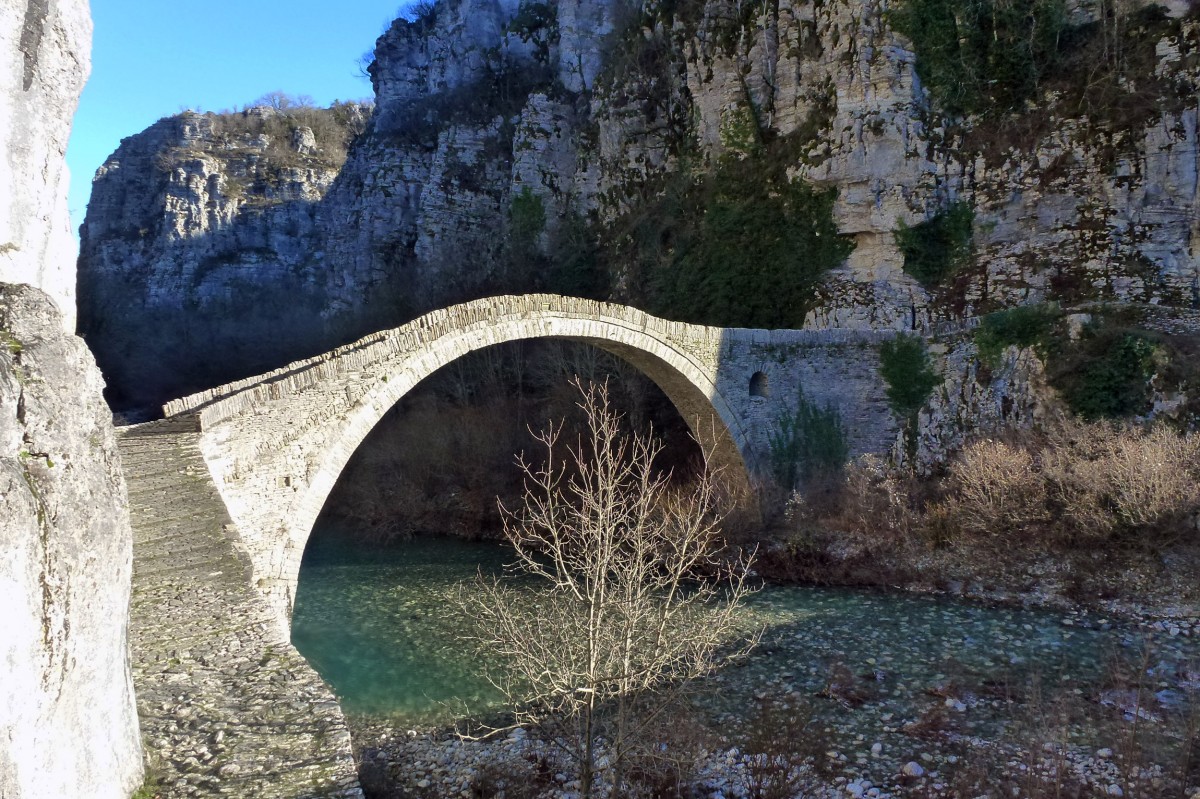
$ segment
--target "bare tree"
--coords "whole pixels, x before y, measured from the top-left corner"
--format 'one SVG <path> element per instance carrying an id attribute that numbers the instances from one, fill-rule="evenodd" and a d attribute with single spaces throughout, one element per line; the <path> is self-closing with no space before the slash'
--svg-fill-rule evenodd
<path id="1" fill-rule="evenodd" d="M 568 755 L 577 767 L 581 797 L 590 797 L 598 778 L 608 783 L 615 795 L 623 795 L 623 766 L 651 727 L 678 698 L 689 680 L 708 674 L 749 650 L 757 636 L 738 638 L 737 609 L 748 592 L 749 557 L 724 557 L 720 528 L 720 492 L 714 475 L 707 470 L 687 489 L 678 489 L 653 464 L 663 445 L 648 435 L 626 436 L 609 404 L 607 384 L 577 384 L 589 428 L 567 451 L 565 463 L 556 462 L 562 427 L 553 427 L 538 436 L 547 460 L 537 468 L 520 459 L 527 486 L 522 508 L 505 512 L 505 533 L 516 554 L 515 572 L 535 577 L 536 588 L 515 590 L 502 581 L 481 579 L 465 602 L 478 622 L 477 643 L 508 667 L 495 681 L 514 706 L 518 723 L 533 723 Z"/>

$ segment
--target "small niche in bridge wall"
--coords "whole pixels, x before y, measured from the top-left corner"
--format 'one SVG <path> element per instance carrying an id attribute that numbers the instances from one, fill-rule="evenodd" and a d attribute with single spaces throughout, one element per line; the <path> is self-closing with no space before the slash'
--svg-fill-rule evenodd
<path id="1" fill-rule="evenodd" d="M 749 382 L 749 395 L 752 397 L 770 397 L 769 377 L 763 372 L 759 371 L 752 375 Z"/>

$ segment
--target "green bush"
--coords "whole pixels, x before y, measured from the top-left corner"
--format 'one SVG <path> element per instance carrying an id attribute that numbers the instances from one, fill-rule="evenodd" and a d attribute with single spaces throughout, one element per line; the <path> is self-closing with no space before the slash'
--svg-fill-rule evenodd
<path id="1" fill-rule="evenodd" d="M 771 468 L 776 479 L 783 488 L 794 489 L 816 477 L 840 472 L 849 457 L 849 448 L 845 430 L 840 413 L 832 406 L 819 407 L 800 392 L 794 413 L 779 416 L 776 430 L 769 437 Z"/>
<path id="2" fill-rule="evenodd" d="M 1091 329 L 1074 347 L 1052 362 L 1053 377 L 1052 382 L 1061 392 L 1064 399 L 1072 411 L 1087 420 L 1128 417 L 1145 413 L 1150 409 L 1152 393 L 1151 381 L 1162 354 L 1159 345 L 1147 335 L 1136 331 Z"/>
<path id="3" fill-rule="evenodd" d="M 543 199 L 524 186 L 511 200 L 508 217 L 508 234 L 504 241 L 498 284 L 489 288 L 496 291 L 530 292 L 542 289 L 542 276 L 546 271 L 546 259 L 540 248 L 540 240 L 546 226 L 546 214 Z"/>
<path id="4" fill-rule="evenodd" d="M 509 213 L 509 241 L 516 250 L 525 251 L 536 249 L 540 237 L 545 230 L 546 218 L 544 203 L 541 197 L 533 193 L 529 187 L 523 187 L 520 192 L 513 197 Z"/>
<path id="5" fill-rule="evenodd" d="M 1048 357 L 1052 343 L 1051 336 L 1062 317 L 1062 312 L 1056 303 L 1047 303 L 1014 307 L 984 316 L 974 334 L 974 340 L 981 360 L 990 367 L 997 367 L 1001 353 L 1010 345 L 1024 348 L 1033 347 L 1044 361 Z"/>
<path id="6" fill-rule="evenodd" d="M 932 366 L 924 342 L 916 336 L 900 335 L 883 343 L 880 348 L 880 373 L 887 385 L 887 398 L 897 415 L 906 419 L 913 418 L 929 398 L 934 388 L 942 382 L 942 378 Z"/>
<path id="7" fill-rule="evenodd" d="M 533 42 L 538 60 L 545 62 L 549 60 L 550 46 L 558 40 L 557 7 L 545 2 L 523 0 L 518 7 L 517 13 L 506 26 L 507 32 L 514 34 L 526 43 Z"/>
<path id="8" fill-rule="evenodd" d="M 684 244 L 670 268 L 659 274 L 658 296 L 664 311 L 690 320 L 718 326 L 801 327 L 823 274 L 843 261 L 854 245 L 839 236 L 831 214 L 836 191 L 817 189 L 801 181 L 790 182 L 785 178 L 762 183 L 728 171 L 717 175 L 695 232 Z"/>
<path id="9" fill-rule="evenodd" d="M 545 290 L 557 294 L 595 299 L 606 299 L 611 295 L 608 277 L 603 268 L 594 232 L 584 218 L 574 213 L 566 213 L 551 236 L 549 264 L 545 272 Z"/>
<path id="10" fill-rule="evenodd" d="M 904 257 L 904 270 L 928 289 L 943 285 L 968 266 L 972 257 L 971 239 L 973 230 L 974 212 L 966 202 L 955 202 L 926 221 L 910 227 L 901 222 L 895 234 L 896 241 Z"/>
<path id="11" fill-rule="evenodd" d="M 941 109 L 950 115 L 975 114 L 1002 114 L 1022 108 L 1035 95 L 1042 80 L 1052 72 L 1061 59 L 1061 41 L 1069 26 L 1066 0 L 1030 0 L 1020 3 L 1009 0 L 904 0 L 887 15 L 892 27 L 913 41 L 917 73 Z"/>
<path id="12" fill-rule="evenodd" d="M 853 248 L 853 242 L 839 235 L 832 214 L 835 190 L 820 189 L 786 175 L 786 162 L 765 149 L 760 156 L 723 160 L 713 172 L 695 178 L 683 172 L 674 176 L 616 226 L 612 237 L 618 248 L 609 258 L 615 273 L 632 273 L 625 283 L 633 289 L 632 302 L 644 301 L 652 312 L 671 318 L 710 325 L 773 328 L 801 326 L 824 274 L 841 263 Z"/>

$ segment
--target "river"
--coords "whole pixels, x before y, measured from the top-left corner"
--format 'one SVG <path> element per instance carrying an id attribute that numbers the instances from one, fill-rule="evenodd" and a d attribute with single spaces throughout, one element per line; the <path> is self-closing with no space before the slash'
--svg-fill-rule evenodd
<path id="1" fill-rule="evenodd" d="M 766 707 L 785 707 L 790 718 L 803 716 L 805 727 L 853 773 L 866 773 L 880 755 L 941 761 L 961 742 L 1018 739 L 1040 724 L 1042 734 L 1083 750 L 1106 750 L 1140 724 L 1144 741 L 1156 738 L 1156 757 L 1172 759 L 1171 743 L 1187 720 L 1197 718 L 1196 697 L 1200 687 L 1200 639 L 1159 634 L 1094 615 L 997 607 L 906 593 L 768 585 L 752 597 L 744 609 L 745 627 L 765 629 L 761 644 L 745 662 L 709 679 L 698 703 L 716 730 L 741 729 Z M 444 727 L 456 718 L 499 708 L 500 698 L 485 677 L 488 668 L 498 668 L 461 639 L 470 626 L 456 607 L 455 596 L 479 574 L 501 575 L 507 552 L 502 545 L 447 538 L 417 539 L 387 550 L 357 546 L 328 535 L 313 537 L 301 571 L 293 620 L 293 643 L 333 687 L 348 715 L 411 730 Z"/>

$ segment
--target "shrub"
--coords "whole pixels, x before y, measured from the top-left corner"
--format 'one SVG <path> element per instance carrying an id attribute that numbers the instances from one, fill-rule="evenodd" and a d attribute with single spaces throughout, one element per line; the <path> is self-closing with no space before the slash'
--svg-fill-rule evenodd
<path id="1" fill-rule="evenodd" d="M 751 710 L 745 724 L 743 750 L 735 777 L 741 788 L 740 794 L 748 799 L 787 799 L 802 794 L 806 775 L 822 769 L 827 761 L 828 741 L 810 706 L 795 707 L 790 701 L 782 706 L 771 701 L 761 704 Z"/>
<path id="2" fill-rule="evenodd" d="M 607 299 L 610 295 L 608 276 L 603 268 L 595 235 L 585 219 L 574 213 L 566 213 L 550 237 L 549 251 L 549 264 L 545 272 L 545 289 L 552 293 L 596 299 Z"/>
<path id="3" fill-rule="evenodd" d="M 1193 521 L 1200 508 L 1200 433 L 1182 434 L 1161 426 L 1148 431 L 1099 422 L 1090 424 L 1067 424 L 1053 431 L 1040 456 L 1042 473 L 1063 524 L 1075 541 L 1116 540 L 1151 545 L 1170 543 L 1194 527 Z"/>
<path id="4" fill-rule="evenodd" d="M 896 242 L 904 257 L 904 270 L 928 289 L 945 284 L 969 265 L 972 257 L 971 240 L 975 213 L 966 202 L 955 202 L 926 221 L 910 227 L 901 222 L 895 234 Z"/>
<path id="5" fill-rule="evenodd" d="M 925 519 L 925 530 L 1007 544 L 1036 543 L 1063 546 L 1089 546 L 1099 543 L 1123 543 L 1155 547 L 1172 543 L 1185 535 L 1195 535 L 1195 518 L 1200 509 L 1200 433 L 1181 434 L 1164 427 L 1147 430 L 1104 423 L 1066 422 L 1048 432 L 1044 440 L 1015 443 L 985 439 L 968 444 L 950 466 L 946 498 L 931 505 Z"/>
<path id="6" fill-rule="evenodd" d="M 532 2 L 524 0 L 519 5 L 516 15 L 506 25 L 507 32 L 514 34 L 526 43 L 533 42 L 538 60 L 545 62 L 549 60 L 550 46 L 558 40 L 557 6 L 544 2 Z"/>
<path id="7" fill-rule="evenodd" d="M 794 161 L 793 138 L 764 144 L 753 156 L 723 158 L 712 171 L 696 175 L 687 167 L 644 185 L 642 197 L 628 204 L 628 210 L 605 231 L 604 239 L 610 243 L 603 256 L 614 285 L 623 287 L 625 301 L 641 305 L 661 316 L 702 324 L 772 328 L 801 326 L 825 274 L 842 263 L 855 245 L 839 233 L 832 214 L 836 190 L 818 188 L 788 175 L 786 165 Z"/>
<path id="8" fill-rule="evenodd" d="M 898 416 L 908 419 L 915 416 L 928 399 L 933 390 L 941 381 L 941 377 L 932 366 L 924 343 L 919 337 L 902 334 L 880 346 L 880 372 L 887 385 L 887 396 L 892 407 Z"/>
<path id="9" fill-rule="evenodd" d="M 1119 418 L 1142 414 L 1149 410 L 1152 394 L 1151 381 L 1162 353 L 1155 341 L 1145 334 L 1135 331 L 1092 328 L 1085 332 L 1084 337 L 1062 357 L 1053 363 L 1052 384 L 1060 390 L 1064 399 L 1073 412 L 1088 420 Z"/>
<path id="10" fill-rule="evenodd" d="M 1067 27 L 1067 5 L 1065 0 L 1034 0 L 1018 3 L 1001 0 L 905 0 L 887 16 L 892 27 L 913 41 L 918 75 L 942 110 L 950 114 L 1001 114 L 1022 108 L 1026 101 L 1033 98 L 1042 80 L 1060 60 L 1060 40 Z"/>
<path id="11" fill-rule="evenodd" d="M 1002 352 L 1009 346 L 1035 349 L 1044 361 L 1051 349 L 1051 334 L 1062 317 L 1062 313 L 1057 304 L 1048 303 L 1015 307 L 984 316 L 974 334 L 974 340 L 981 360 L 991 368 L 997 366 Z"/>
<path id="12" fill-rule="evenodd" d="M 966 534 L 984 537 L 1005 537 L 1022 534 L 1047 519 L 1047 490 L 1032 453 L 1024 448 L 1001 441 L 984 439 L 968 445 L 951 465 L 949 481 L 952 487 L 952 496 L 930 510 L 941 524 L 948 524 Z"/>
<path id="13" fill-rule="evenodd" d="M 546 271 L 546 259 L 541 250 L 541 238 L 546 226 L 546 215 L 543 199 L 524 186 L 520 192 L 513 196 L 509 209 L 508 234 L 504 241 L 500 268 L 502 272 L 500 284 L 496 289 L 513 292 L 531 292 L 541 289 L 543 276 Z"/>
<path id="14" fill-rule="evenodd" d="M 831 406 L 819 407 L 800 392 L 794 413 L 782 415 L 777 419 L 777 429 L 769 437 L 771 467 L 777 481 L 784 489 L 794 489 L 816 477 L 836 474 L 844 467 L 849 453 L 845 429 L 839 411 Z"/>
<path id="15" fill-rule="evenodd" d="M 535 249 L 539 238 L 545 229 L 546 217 L 544 204 L 542 198 L 533 193 L 528 187 L 524 187 L 512 200 L 509 213 L 510 225 L 510 241 L 513 246 L 523 251 Z"/>
<path id="16" fill-rule="evenodd" d="M 417 0 L 400 7 L 399 16 L 407 22 L 416 25 L 425 30 L 431 29 L 436 24 L 437 6 L 435 0 Z"/>
<path id="17" fill-rule="evenodd" d="M 837 499 L 826 508 L 812 508 L 797 494 L 789 515 L 790 521 L 810 524 L 819 520 L 819 525 L 862 540 L 869 548 L 880 547 L 894 550 L 896 544 L 919 526 L 918 501 L 918 482 L 911 475 L 905 476 L 890 470 L 882 459 L 874 455 L 864 455 L 849 461 L 843 470 Z M 808 515 L 814 509 L 816 520 Z"/>
<path id="18" fill-rule="evenodd" d="M 724 161 L 714 173 L 700 180 L 693 190 L 684 194 L 676 227 L 662 232 L 670 239 L 665 258 L 651 265 L 650 291 L 652 308 L 661 315 L 703 324 L 772 328 L 801 326 L 823 275 L 842 262 L 854 246 L 839 235 L 832 214 L 836 191 L 816 188 L 802 181 L 789 178 L 782 164 L 772 163 L 765 157 Z"/>

